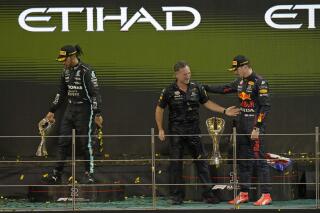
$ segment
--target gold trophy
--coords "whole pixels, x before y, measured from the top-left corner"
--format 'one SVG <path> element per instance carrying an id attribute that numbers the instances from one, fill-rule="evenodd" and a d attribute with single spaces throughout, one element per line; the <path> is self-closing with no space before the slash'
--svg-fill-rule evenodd
<path id="1" fill-rule="evenodd" d="M 214 165 L 218 168 L 222 157 L 221 156 L 219 148 L 219 143 L 220 135 L 224 131 L 225 123 L 224 119 L 215 117 L 211 117 L 206 120 L 206 124 L 208 131 L 212 138 L 212 143 L 213 147 L 212 152 L 209 157 L 209 163 L 210 165 Z"/>
<path id="2" fill-rule="evenodd" d="M 55 122 L 51 123 L 45 118 L 38 123 L 39 134 L 41 135 L 41 141 L 38 147 L 36 152 L 36 156 L 47 156 L 48 154 L 46 146 L 46 136 L 48 133 L 51 127 L 52 127 L 54 123 Z"/>

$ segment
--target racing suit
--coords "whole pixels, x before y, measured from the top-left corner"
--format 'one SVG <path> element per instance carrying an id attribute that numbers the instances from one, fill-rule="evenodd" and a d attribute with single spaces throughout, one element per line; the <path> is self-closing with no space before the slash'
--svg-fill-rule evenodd
<path id="1" fill-rule="evenodd" d="M 224 94 L 231 93 L 237 93 L 240 104 L 240 111 L 239 119 L 237 123 L 237 134 L 248 134 L 246 135 L 237 135 L 237 158 L 240 159 L 250 159 L 248 160 L 239 160 L 240 192 L 248 192 L 250 185 L 254 166 L 256 166 L 257 172 L 261 183 L 270 183 L 270 177 L 269 168 L 265 160 L 250 160 L 251 159 L 265 159 L 265 153 L 263 139 L 263 134 L 265 133 L 266 119 L 271 107 L 268 82 L 254 72 L 249 77 L 245 78 L 238 78 L 231 83 L 219 86 L 212 86 L 204 85 L 207 92 Z M 255 140 L 250 140 L 251 133 L 254 127 L 256 127 L 260 129 L 259 139 Z M 270 184 L 262 184 L 261 189 L 262 193 L 269 193 L 271 189 Z"/>
<path id="2" fill-rule="evenodd" d="M 60 127 L 60 135 L 63 136 L 59 138 L 57 150 L 58 160 L 66 160 L 68 148 L 71 143 L 71 138 L 66 136 L 70 136 L 72 133 L 72 129 L 76 129 L 76 135 L 82 135 L 82 137 L 76 137 L 76 143 L 80 143 L 80 150 L 83 155 L 84 160 L 87 160 L 85 164 L 85 171 L 91 174 L 94 172 L 93 155 L 91 140 L 92 129 L 94 125 L 94 121 L 93 120 L 94 116 L 99 115 L 101 110 L 101 98 L 97 81 L 94 71 L 87 65 L 80 62 L 77 65 L 70 69 L 64 69 L 61 76 L 61 80 L 59 90 L 50 108 L 50 112 L 54 113 L 59 107 L 63 101 L 67 100 L 68 103 Z M 58 162 L 55 169 L 56 171 L 61 172 L 64 166 L 64 162 Z"/>
<path id="3" fill-rule="evenodd" d="M 189 82 L 187 91 L 185 92 L 179 89 L 176 83 L 176 81 L 163 90 L 159 99 L 158 106 L 164 109 L 167 106 L 169 106 L 169 134 L 176 135 L 190 135 L 195 134 L 198 136 L 174 136 L 170 137 L 169 147 L 170 159 L 183 159 L 184 148 L 188 149 L 194 159 L 206 158 L 205 150 L 198 134 L 200 134 L 199 119 L 199 105 L 206 103 L 209 99 L 203 87 L 194 82 Z M 182 174 L 183 162 L 179 160 L 170 161 L 170 184 L 183 184 Z M 195 163 L 199 177 L 202 183 L 208 184 L 210 183 L 210 179 L 208 163 L 205 161 L 195 161 Z M 169 189 L 174 199 L 184 199 L 185 195 L 184 186 L 178 185 L 174 185 Z M 211 198 L 213 195 L 211 189 L 212 188 L 208 185 L 204 187 L 203 198 Z"/>

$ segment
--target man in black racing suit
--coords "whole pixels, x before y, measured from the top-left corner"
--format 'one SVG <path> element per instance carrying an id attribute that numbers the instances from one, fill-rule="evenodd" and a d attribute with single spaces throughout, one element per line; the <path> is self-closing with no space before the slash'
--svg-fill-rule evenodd
<path id="1" fill-rule="evenodd" d="M 76 129 L 76 135 L 83 135 L 76 138 L 76 143 L 80 143 L 81 150 L 80 150 L 85 161 L 85 183 L 94 183 L 94 179 L 93 175 L 94 171 L 93 156 L 91 137 L 94 123 L 101 128 L 103 120 L 101 114 L 101 99 L 97 79 L 93 70 L 88 65 L 81 62 L 79 57 L 82 53 L 81 48 L 77 45 L 66 45 L 61 48 L 57 61 L 64 63 L 64 69 L 61 75 L 61 80 L 59 90 L 54 100 L 46 117 L 50 122 L 54 122 L 54 114 L 64 100 L 68 101 L 60 127 L 60 137 L 58 142 L 57 153 L 58 160 L 62 161 L 66 160 L 68 148 L 71 143 L 71 138 L 69 137 L 72 133 L 72 129 Z M 61 176 L 64 165 L 64 162 L 58 162 L 51 175 L 47 177 L 46 181 L 52 184 L 56 184 L 61 183 Z"/>
<path id="2" fill-rule="evenodd" d="M 229 201 L 230 204 L 238 204 L 248 202 L 249 198 L 248 194 L 254 166 L 256 168 L 259 176 L 262 183 L 270 183 L 270 177 L 269 168 L 265 160 L 265 152 L 264 148 L 263 137 L 261 134 L 265 133 L 266 119 L 271 107 L 269 93 L 269 89 L 268 82 L 252 70 L 249 60 L 245 56 L 239 55 L 233 59 L 231 71 L 234 71 L 239 77 L 231 83 L 225 85 L 213 86 L 204 85 L 207 92 L 224 94 L 233 93 L 237 93 L 240 104 L 240 114 L 237 126 L 237 134 L 247 134 L 245 135 L 237 135 L 237 154 L 239 159 L 249 159 L 247 160 L 239 160 L 240 194 L 233 200 Z M 269 184 L 261 184 L 262 197 L 253 204 L 255 205 L 267 205 L 272 202 L 270 192 L 271 188 Z"/>

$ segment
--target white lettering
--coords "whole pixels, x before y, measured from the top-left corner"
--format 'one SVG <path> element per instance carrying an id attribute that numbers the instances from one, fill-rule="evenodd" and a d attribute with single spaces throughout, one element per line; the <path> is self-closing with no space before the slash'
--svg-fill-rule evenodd
<path id="1" fill-rule="evenodd" d="M 301 10 L 305 9 L 308 10 L 308 29 L 312 29 L 316 28 L 315 21 L 315 11 L 316 9 L 320 9 L 320 4 L 316 4 L 312 5 L 311 4 L 309 5 L 280 5 L 274 6 L 268 9 L 264 16 L 265 20 L 265 21 L 270 27 L 278 29 L 299 29 L 301 28 L 303 24 L 301 23 L 284 24 L 274 23 L 276 22 L 272 19 L 293 19 L 293 20 L 297 17 L 298 13 L 276 13 L 276 11 L 283 10 L 289 10 L 287 11 L 293 10 L 298 11 L 296 10 Z"/>
<path id="2" fill-rule="evenodd" d="M 182 30 L 189 30 L 193 29 L 199 25 L 201 21 L 201 16 L 199 12 L 193 8 L 189 7 L 162 7 L 162 9 L 165 13 L 166 11 L 166 30 L 172 31 L 177 30 L 175 31 Z M 192 14 L 194 18 L 193 22 L 191 24 L 184 26 L 173 26 L 173 17 L 172 15 L 174 11 L 186 11 L 192 13 Z"/>
<path id="3" fill-rule="evenodd" d="M 32 27 L 26 24 L 26 21 L 43 21 L 47 22 L 52 18 L 49 16 L 35 16 L 29 17 L 28 15 L 32 13 L 45 13 L 46 9 L 47 8 L 31 8 L 22 12 L 19 16 L 18 21 L 20 26 L 24 29 L 31 32 L 52 32 L 57 28 L 55 27 Z"/>
<path id="4" fill-rule="evenodd" d="M 27 31 L 34 32 L 52 32 L 56 30 L 57 26 L 37 27 L 31 25 L 26 22 L 48 22 L 51 20 L 51 16 L 43 14 L 54 13 L 61 13 L 61 19 L 62 23 L 61 32 L 69 32 L 69 13 L 81 13 L 86 9 L 86 31 L 91 32 L 95 31 L 94 28 L 94 7 L 72 7 L 62 8 L 57 7 L 53 8 L 30 8 L 23 11 L 19 16 L 18 20 L 20 27 Z M 96 31 L 104 31 L 104 21 L 111 21 L 120 20 L 120 31 L 128 31 L 136 23 L 149 23 L 158 31 L 164 31 L 164 29 L 159 23 L 146 9 L 142 7 L 128 20 L 127 13 L 127 7 L 120 7 L 120 15 L 104 15 L 104 7 L 96 7 Z M 196 28 L 200 24 L 201 20 L 201 16 L 199 12 L 195 9 L 190 7 L 182 6 L 173 6 L 169 7 L 162 7 L 162 11 L 165 12 L 166 18 L 166 31 L 173 31 L 190 30 Z M 173 16 L 173 12 L 188 12 L 193 15 L 193 19 L 192 23 L 185 25 L 181 26 L 174 24 Z M 32 13 L 42 13 L 36 16 L 34 15 L 31 17 Z"/>

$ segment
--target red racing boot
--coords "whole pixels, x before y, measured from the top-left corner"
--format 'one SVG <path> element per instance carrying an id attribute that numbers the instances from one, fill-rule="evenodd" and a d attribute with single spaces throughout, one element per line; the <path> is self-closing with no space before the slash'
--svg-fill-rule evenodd
<path id="1" fill-rule="evenodd" d="M 236 196 L 236 198 L 230 201 L 228 201 L 228 203 L 233 205 L 237 204 L 235 205 L 242 203 L 247 203 L 249 201 L 249 197 L 248 192 L 240 192 L 238 196 Z"/>
<path id="2" fill-rule="evenodd" d="M 270 205 L 272 203 L 272 199 L 270 193 L 263 193 L 260 199 L 253 204 L 256 206 Z"/>

